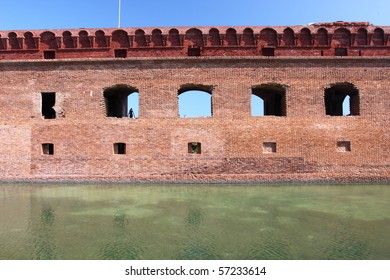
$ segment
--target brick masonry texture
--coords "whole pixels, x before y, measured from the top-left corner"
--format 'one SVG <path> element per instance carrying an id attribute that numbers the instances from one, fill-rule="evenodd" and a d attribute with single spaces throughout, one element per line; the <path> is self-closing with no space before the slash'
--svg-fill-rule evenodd
<path id="1" fill-rule="evenodd" d="M 363 23 L 340 23 L 292 27 L 294 41 L 288 41 L 286 28 L 275 27 L 277 43 L 274 47 L 274 57 L 261 55 L 260 34 L 264 27 L 251 27 L 256 42 L 252 49 L 242 42 L 252 42 L 248 28 L 236 28 L 237 46 L 227 46 L 226 28 L 218 28 L 221 45 L 205 50 L 212 40 L 205 34 L 213 28 L 177 28 L 180 46 L 174 47 L 167 46 L 171 28 L 126 30 L 132 36 L 122 42 L 115 30 L 100 30 L 44 31 L 22 31 L 0 32 L 0 181 L 45 180 L 76 181 L 204 182 L 333 181 L 337 182 L 390 181 L 390 134 L 389 130 L 390 86 L 390 47 L 387 27 L 376 27 Z M 105 89 L 123 84 L 139 91 L 139 115 L 137 119 L 107 117 L 107 101 L 104 95 Z M 326 114 L 324 96 L 327 89 L 338 84 L 349 85 L 359 93 L 358 113 L 350 116 L 331 116 Z M 277 85 L 285 91 L 282 116 L 269 115 L 256 117 L 251 115 L 251 96 L 257 85 Z M 179 118 L 178 113 L 178 93 L 183 89 L 210 89 L 212 98 L 212 116 L 200 118 Z M 43 119 L 42 114 L 42 93 L 54 92 L 56 119 Z M 310 30 L 310 47 L 299 46 L 303 28 Z M 127 58 L 114 58 L 115 40 L 121 42 L 120 49 L 127 50 Z M 327 31 L 329 45 L 319 46 L 318 32 L 321 28 Z M 194 142 L 201 143 L 201 154 L 190 154 L 188 144 Z M 126 143 L 126 154 L 115 154 L 113 143 Z M 51 156 L 42 152 L 43 143 L 53 143 L 54 152 Z M 334 56 L 334 49 L 346 45 L 348 56 Z M 46 49 L 55 49 L 55 59 L 43 59 Z M 188 55 L 189 48 L 201 46 L 201 52 L 194 57 Z M 163 46 L 156 46 L 157 38 L 157 30 L 162 31 Z M 36 49 L 28 50 L 26 41 L 33 39 Z M 137 48 L 137 54 L 132 52 L 135 43 L 147 45 Z M 65 42 L 74 48 L 64 49 Z M 80 48 L 81 41 L 88 48 Z M 135 39 L 135 34 L 140 34 L 141 39 Z M 342 38 L 347 33 L 347 42 Z M 357 39 L 365 45 L 358 45 Z M 335 36 L 339 43 L 334 44 Z"/>

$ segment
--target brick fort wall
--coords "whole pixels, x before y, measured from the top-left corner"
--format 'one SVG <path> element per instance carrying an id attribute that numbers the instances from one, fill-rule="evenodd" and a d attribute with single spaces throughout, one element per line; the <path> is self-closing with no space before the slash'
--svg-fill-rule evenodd
<path id="1" fill-rule="evenodd" d="M 389 181 L 390 171 L 389 93 L 390 59 L 386 45 L 387 33 L 381 47 L 366 46 L 364 50 L 372 55 L 327 56 L 339 46 L 328 46 L 324 53 L 314 47 L 298 55 L 276 55 L 284 49 L 282 32 L 272 56 L 263 54 L 258 44 L 248 55 L 245 45 L 233 47 L 226 56 L 220 55 L 227 46 L 216 48 L 213 55 L 202 55 L 208 38 L 188 47 L 181 43 L 180 50 L 170 49 L 171 57 L 152 52 L 153 46 L 145 46 L 147 55 L 130 56 L 135 38 L 125 49 L 126 57 L 115 57 L 116 46 L 109 45 L 103 52 L 114 56 L 84 57 L 97 52 L 94 43 L 84 50 L 76 46 L 68 51 L 69 57 L 61 57 L 59 49 L 63 41 L 56 39 L 55 57 L 45 57 L 42 42 L 38 49 L 31 51 L 24 47 L 26 39 L 18 36 L 24 32 L 14 32 L 6 39 L 2 39 L 0 69 L 0 181 L 34 180 L 85 181 L 198 182 L 348 181 Z M 210 117 L 180 118 L 178 111 L 178 95 L 192 89 L 208 92 L 211 96 L 212 112 Z M 139 115 L 129 119 L 121 110 L 129 110 L 119 99 L 135 91 L 139 93 Z M 265 116 L 251 116 L 251 100 L 252 94 L 261 97 L 267 105 Z M 351 114 L 347 116 L 340 115 L 336 108 L 337 98 L 350 97 Z M 300 51 L 297 36 L 290 49 L 291 54 Z M 373 33 L 367 33 L 367 43 L 373 40 L 376 28 L 368 27 Z M 201 52 L 193 56 L 188 53 L 201 46 Z M 21 48 L 15 49 L 9 48 L 11 39 L 15 39 L 13 44 Z M 239 35 L 240 41 L 245 38 L 243 30 Z M 108 45 L 113 39 L 103 37 Z M 336 29 L 325 25 L 319 28 Z M 95 38 L 89 38 L 89 42 L 96 42 Z M 313 35 L 311 42 L 319 39 Z M 151 42 L 151 34 L 145 42 Z M 81 37 L 71 41 L 80 42 Z M 347 48 L 349 55 L 353 46 Z"/>

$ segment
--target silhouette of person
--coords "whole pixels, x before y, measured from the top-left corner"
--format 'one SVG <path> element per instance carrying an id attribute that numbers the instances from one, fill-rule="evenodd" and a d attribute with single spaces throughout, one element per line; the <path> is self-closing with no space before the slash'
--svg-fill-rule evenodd
<path id="1" fill-rule="evenodd" d="M 134 112 L 132 108 L 129 110 L 128 117 L 130 118 L 134 118 Z"/>

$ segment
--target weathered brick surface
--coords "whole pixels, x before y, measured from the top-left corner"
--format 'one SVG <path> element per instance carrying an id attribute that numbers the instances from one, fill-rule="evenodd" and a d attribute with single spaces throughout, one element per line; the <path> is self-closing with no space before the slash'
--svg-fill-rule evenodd
<path id="1" fill-rule="evenodd" d="M 390 134 L 389 130 L 390 86 L 390 57 L 384 57 L 264 57 L 260 56 L 232 57 L 169 57 L 113 59 L 83 59 L 73 53 L 77 59 L 55 60 L 30 60 L 21 49 L 23 60 L 15 61 L 8 57 L 0 62 L 0 180 L 72 180 L 224 182 L 334 180 L 341 181 L 390 181 Z M 204 118 L 178 118 L 178 89 L 189 84 L 212 86 L 213 117 Z M 251 117 L 251 102 L 252 86 L 262 84 L 280 84 L 286 88 L 286 116 Z M 104 89 L 117 84 L 124 84 L 139 89 L 139 119 L 106 117 Z M 360 116 L 329 116 L 325 114 L 324 93 L 329 84 L 351 83 L 360 93 Z M 56 119 L 43 119 L 41 112 L 41 92 L 56 92 Z M 202 146 L 202 154 L 190 154 L 187 147 L 189 142 L 199 142 Z M 42 143 L 54 143 L 54 155 L 42 155 Z M 113 143 L 126 143 L 126 154 L 114 154 Z M 339 152 L 337 146 L 338 141 L 350 141 L 351 151 Z M 263 142 L 276 143 L 276 152 L 263 152 Z M 369 32 L 376 29 L 367 25 Z M 336 26 L 326 27 L 335 31 Z"/>

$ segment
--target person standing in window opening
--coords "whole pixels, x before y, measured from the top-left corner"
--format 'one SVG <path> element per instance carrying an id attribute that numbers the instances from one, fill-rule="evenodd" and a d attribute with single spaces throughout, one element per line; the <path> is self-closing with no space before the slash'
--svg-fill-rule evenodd
<path id="1" fill-rule="evenodd" d="M 130 108 L 128 115 L 129 118 L 134 118 L 135 116 L 134 117 L 134 112 L 132 108 Z"/>

